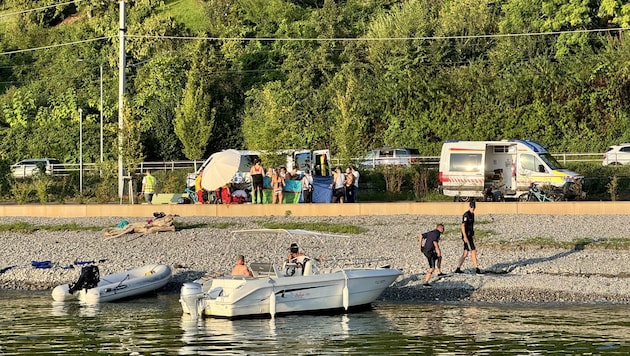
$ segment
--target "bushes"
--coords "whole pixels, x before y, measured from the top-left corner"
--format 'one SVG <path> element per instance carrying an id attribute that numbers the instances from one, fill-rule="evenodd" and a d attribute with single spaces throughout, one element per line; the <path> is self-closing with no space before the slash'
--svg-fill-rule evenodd
<path id="1" fill-rule="evenodd" d="M 410 200 L 421 201 L 426 199 L 438 186 L 438 173 L 436 168 L 423 165 L 407 166 L 380 166 L 374 169 L 360 171 L 360 191 L 359 193 L 361 201 L 383 201 Z"/>
<path id="2" fill-rule="evenodd" d="M 0 196 L 5 196 L 10 194 L 11 190 L 10 165 L 8 161 L 4 160 L 0 160 Z"/>
<path id="3" fill-rule="evenodd" d="M 15 202 L 19 204 L 56 202 L 61 203 L 71 202 L 76 203 L 97 203 L 101 204 L 119 201 L 118 194 L 118 177 L 117 162 L 111 161 L 98 166 L 93 170 L 83 172 L 83 193 L 80 192 L 80 177 L 78 171 L 71 171 L 65 176 L 51 176 L 44 174 L 39 174 L 31 178 L 21 179 L 15 179 L 11 177 L 9 167 L 0 177 L 0 188 L 2 188 L 2 181 L 6 184 L 2 195 L 6 200 Z M 185 186 L 185 178 L 189 172 L 185 170 L 161 171 L 156 170 L 152 173 L 157 177 L 160 193 L 173 193 L 184 192 Z M 143 174 L 136 174 L 134 178 L 135 195 L 140 192 Z M 128 194 L 128 185 L 125 184 L 125 195 Z M 0 172 L 3 166 L 0 161 Z"/>
<path id="4" fill-rule="evenodd" d="M 603 166 L 598 163 L 587 163 L 578 163 L 568 164 L 568 168 L 579 173 L 585 177 L 583 185 L 583 191 L 587 192 L 587 200 L 630 200 L 630 165 L 623 166 L 617 165 Z"/>
<path id="5" fill-rule="evenodd" d="M 113 161 L 103 163 L 93 170 L 83 172 L 83 195 L 79 191 L 79 172 L 73 171 L 64 176 L 37 175 L 32 178 L 15 180 L 10 176 L 10 165 L 0 160 L 0 194 L 5 200 L 21 204 L 54 202 L 61 203 L 105 203 L 118 202 L 118 181 L 117 162 Z M 384 166 L 373 169 L 360 169 L 360 182 L 359 201 L 435 201 L 452 199 L 438 193 L 438 167 L 425 165 L 414 165 L 409 167 L 401 166 Z M 601 166 L 597 162 L 570 163 L 568 168 L 585 176 L 583 189 L 587 194 L 587 200 L 630 200 L 630 166 Z M 183 170 L 153 170 L 153 175 L 158 179 L 158 193 L 183 193 L 186 187 L 186 177 L 191 171 Z M 143 174 L 135 174 L 134 179 L 135 194 L 140 193 Z M 126 196 L 128 185 L 124 185 Z"/>

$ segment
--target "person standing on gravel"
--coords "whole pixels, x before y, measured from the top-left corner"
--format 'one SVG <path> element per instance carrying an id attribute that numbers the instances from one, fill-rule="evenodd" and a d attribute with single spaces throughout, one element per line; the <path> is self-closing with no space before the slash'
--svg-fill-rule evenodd
<path id="1" fill-rule="evenodd" d="M 444 224 L 438 224 L 435 230 L 430 231 L 421 234 L 419 241 L 422 253 L 424 254 L 428 261 L 429 265 L 429 271 L 426 273 L 424 286 L 429 287 L 430 285 L 430 280 L 433 272 L 437 267 L 438 276 L 442 276 L 444 275 L 441 271 L 441 265 L 442 255 L 439 243 L 440 236 L 444 231 Z"/>
<path id="2" fill-rule="evenodd" d="M 462 239 L 464 243 L 464 248 L 462 256 L 460 257 L 458 266 L 454 273 L 464 273 L 461 268 L 470 250 L 472 263 L 475 270 L 478 275 L 482 273 L 478 267 L 478 265 L 476 249 L 473 238 L 474 236 L 474 211 L 476 207 L 475 201 L 471 201 L 469 204 L 469 209 L 463 214 L 461 226 Z"/>

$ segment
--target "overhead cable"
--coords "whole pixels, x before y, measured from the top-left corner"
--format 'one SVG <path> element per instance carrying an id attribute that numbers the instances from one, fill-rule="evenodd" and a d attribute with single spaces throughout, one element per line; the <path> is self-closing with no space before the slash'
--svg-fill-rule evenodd
<path id="1" fill-rule="evenodd" d="M 44 10 L 53 7 L 68 5 L 73 3 L 77 3 L 82 1 L 84 0 L 73 0 L 75 1 L 71 1 L 63 3 L 55 4 L 44 6 L 38 8 L 22 10 L 20 11 L 2 14 L 0 14 L 0 18 L 16 15 L 37 11 Z"/>

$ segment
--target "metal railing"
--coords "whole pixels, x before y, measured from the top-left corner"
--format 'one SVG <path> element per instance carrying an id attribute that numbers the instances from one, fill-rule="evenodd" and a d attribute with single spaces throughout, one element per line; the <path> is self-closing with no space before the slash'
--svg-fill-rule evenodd
<path id="1" fill-rule="evenodd" d="M 142 173 L 148 169 L 155 171 L 166 171 L 187 170 L 191 172 L 195 171 L 202 165 L 205 160 L 196 160 L 190 161 L 183 160 L 179 161 L 142 162 L 135 173 Z M 564 164 L 572 162 L 601 162 L 603 153 L 551 153 L 560 162 Z M 435 166 L 439 165 L 440 156 L 408 156 L 410 157 L 393 158 L 395 160 L 399 160 L 401 165 L 421 165 Z M 372 168 L 384 162 L 390 162 L 392 158 L 386 157 L 369 160 L 362 158 L 355 158 L 351 161 L 358 166 L 366 168 Z M 71 172 L 77 172 L 81 169 L 79 164 L 62 164 L 52 165 L 52 175 L 62 175 Z M 85 172 L 98 170 L 98 166 L 93 163 L 83 163 L 83 169 Z M 347 161 L 336 158 L 331 158 L 330 162 L 334 166 L 340 165 Z"/>
<path id="2" fill-rule="evenodd" d="M 562 163 L 565 164 L 569 162 L 597 162 L 601 163 L 603 159 L 603 153 L 551 153 L 552 156 Z"/>

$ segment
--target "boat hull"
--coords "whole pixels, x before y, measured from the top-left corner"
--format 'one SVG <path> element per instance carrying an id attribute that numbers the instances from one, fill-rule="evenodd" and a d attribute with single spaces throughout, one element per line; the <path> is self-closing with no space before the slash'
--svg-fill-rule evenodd
<path id="1" fill-rule="evenodd" d="M 182 290 L 182 305 L 184 312 L 194 316 L 196 309 L 201 314 L 207 316 L 232 318 L 236 317 L 293 314 L 297 313 L 342 310 L 368 305 L 378 298 L 382 293 L 401 273 L 398 269 L 378 268 L 376 269 L 345 269 L 334 272 L 307 276 L 243 278 L 220 278 L 209 281 L 208 293 L 201 292 L 201 288 L 190 286 L 188 291 Z M 198 298 L 197 304 L 183 302 L 184 298 L 193 299 Z"/>
<path id="2" fill-rule="evenodd" d="M 161 288 L 167 284 L 172 278 L 172 271 L 170 267 L 166 265 L 149 265 L 116 274 L 112 274 L 101 277 L 96 287 L 88 289 L 83 289 L 73 294 L 68 293 L 69 288 L 68 284 L 58 286 L 53 289 L 53 299 L 57 301 L 66 301 L 75 299 L 88 304 L 104 302 L 109 302 L 141 295 Z"/>

